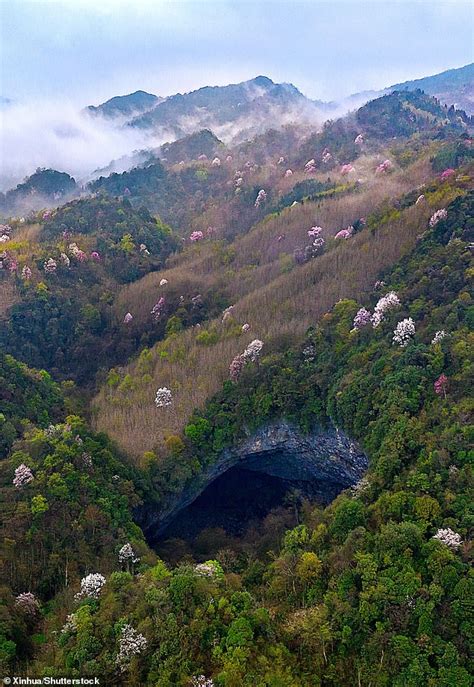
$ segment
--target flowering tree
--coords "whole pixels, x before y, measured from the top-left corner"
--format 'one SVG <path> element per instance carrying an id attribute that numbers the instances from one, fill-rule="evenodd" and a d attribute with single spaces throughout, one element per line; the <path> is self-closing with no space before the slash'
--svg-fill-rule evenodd
<path id="1" fill-rule="evenodd" d="M 22 277 L 25 281 L 29 281 L 31 279 L 32 273 L 32 272 L 29 266 L 25 265 L 22 269 L 21 275 Z"/>
<path id="2" fill-rule="evenodd" d="M 441 374 L 438 378 L 434 383 L 434 390 L 437 395 L 443 395 L 445 399 L 449 384 L 448 378 L 445 374 Z"/>
<path id="3" fill-rule="evenodd" d="M 203 675 L 199 675 L 197 676 L 193 676 L 192 678 L 191 687 L 214 687 L 214 683 L 212 679 L 211 678 L 207 678 Z"/>
<path id="4" fill-rule="evenodd" d="M 140 558 L 137 556 L 129 542 L 128 542 L 122 546 L 119 552 L 118 557 L 119 563 L 125 564 L 129 571 L 131 566 L 133 570 L 133 565 L 139 562 Z"/>
<path id="5" fill-rule="evenodd" d="M 448 179 L 452 176 L 455 175 L 456 171 L 455 170 L 451 168 L 447 168 L 441 173 L 440 177 L 441 181 L 444 181 Z"/>
<path id="6" fill-rule="evenodd" d="M 123 321 L 125 324 L 129 324 L 133 319 L 133 315 L 129 312 L 127 312 L 125 316 Z"/>
<path id="7" fill-rule="evenodd" d="M 29 592 L 25 592 L 18 595 L 15 600 L 15 604 L 20 610 L 26 614 L 33 616 L 39 613 L 40 607 L 39 602 L 33 593 Z"/>
<path id="8" fill-rule="evenodd" d="M 233 159 L 232 155 L 227 155 L 226 158 L 226 162 L 231 163 Z"/>
<path id="9" fill-rule="evenodd" d="M 278 161 L 277 164 L 279 164 L 279 165 L 284 163 L 285 162 L 285 158 L 282 156 L 280 156 Z"/>
<path id="10" fill-rule="evenodd" d="M 353 172 L 354 172 L 354 168 L 352 164 L 344 164 L 341 168 L 340 173 L 345 176 Z"/>
<path id="11" fill-rule="evenodd" d="M 94 261 L 98 262 L 102 259 L 101 258 L 100 254 L 96 251 L 92 251 L 90 255 L 91 259 Z M 144 245 L 143 243 L 142 245 Z"/>
<path id="12" fill-rule="evenodd" d="M 219 157 L 215 157 L 212 161 L 212 166 L 216 167 L 220 167 L 221 165 L 221 161 Z"/>
<path id="13" fill-rule="evenodd" d="M 267 197 L 267 195 L 264 189 L 261 189 L 258 193 L 254 205 L 257 208 L 266 201 Z"/>
<path id="14" fill-rule="evenodd" d="M 246 323 L 242 325 L 242 332 L 245 333 L 249 331 L 250 329 L 250 324 Z"/>
<path id="15" fill-rule="evenodd" d="M 167 283 L 168 285 L 168 280 L 164 278 L 160 280 L 159 285 L 161 287 L 166 285 Z"/>
<path id="16" fill-rule="evenodd" d="M 158 321 L 162 315 L 163 309 L 165 305 L 165 299 L 162 295 L 162 297 L 160 297 L 158 301 L 153 307 L 151 311 L 151 313 L 155 321 Z"/>
<path id="17" fill-rule="evenodd" d="M 191 242 L 197 242 L 203 239 L 204 237 L 204 235 L 202 231 L 198 230 L 192 232 L 189 238 Z"/>
<path id="18" fill-rule="evenodd" d="M 291 169 L 287 169 L 285 172 L 285 178 L 288 178 L 292 176 L 293 175 L 293 171 Z"/>
<path id="19" fill-rule="evenodd" d="M 332 159 L 332 156 L 328 149 L 325 149 L 322 154 L 322 162 L 325 164 L 329 163 Z"/>
<path id="20" fill-rule="evenodd" d="M 311 173 L 315 171 L 316 171 L 315 159 L 311 159 L 305 164 L 304 169 L 307 173 Z"/>
<path id="21" fill-rule="evenodd" d="M 447 335 L 445 331 L 444 330 L 440 330 L 435 333 L 435 334 L 431 342 L 432 345 L 436 345 L 440 343 L 443 339 L 447 337 Z"/>
<path id="22" fill-rule="evenodd" d="M 365 477 L 364 477 L 359 480 L 353 485 L 352 484 L 351 490 L 355 497 L 356 496 L 360 496 L 369 488 L 370 484 L 369 480 Z"/>
<path id="23" fill-rule="evenodd" d="M 15 473 L 13 480 L 13 485 L 19 488 L 24 486 L 28 484 L 34 480 L 34 476 L 30 468 L 23 463 L 16 468 Z"/>
<path id="24" fill-rule="evenodd" d="M 441 529 L 441 527 L 432 538 L 438 540 L 453 550 L 457 550 L 461 546 L 462 542 L 461 536 L 450 528 Z"/>
<path id="25" fill-rule="evenodd" d="M 78 243 L 72 242 L 74 243 L 69 244 L 68 249 L 71 256 L 72 256 L 80 262 L 84 262 L 87 258 L 87 257 L 86 253 L 79 248 L 77 244 Z"/>
<path id="26" fill-rule="evenodd" d="M 57 267 L 57 262 L 52 258 L 48 258 L 44 263 L 44 269 L 46 273 L 53 273 L 56 271 Z"/>
<path id="27" fill-rule="evenodd" d="M 371 312 L 362 306 L 357 312 L 354 318 L 353 323 L 353 327 L 355 330 L 359 330 L 364 327 L 371 323 Z"/>
<path id="28" fill-rule="evenodd" d="M 222 314 L 222 321 L 223 323 L 229 319 L 231 317 L 234 307 L 235 306 L 231 305 L 225 309 L 224 310 Z"/>
<path id="29" fill-rule="evenodd" d="M 444 209 L 440 209 L 434 213 L 431 217 L 429 221 L 429 225 L 431 229 L 432 228 L 436 226 L 439 222 L 446 219 L 447 217 L 447 210 L 443 208 Z"/>
<path id="30" fill-rule="evenodd" d="M 238 354 L 232 361 L 229 367 L 230 378 L 233 382 L 237 382 L 244 367 L 245 361 L 242 354 Z"/>
<path id="31" fill-rule="evenodd" d="M 374 329 L 381 323 L 384 318 L 385 314 L 390 310 L 399 306 L 400 305 L 400 301 L 396 293 L 392 291 L 388 293 L 378 301 L 375 307 L 374 312 L 372 316 L 372 322 Z"/>
<path id="32" fill-rule="evenodd" d="M 364 138 L 362 134 L 360 134 L 362 133 L 358 134 L 354 140 L 354 143 L 357 145 L 362 145 L 364 142 Z"/>
<path id="33" fill-rule="evenodd" d="M 122 628 L 119 643 L 119 651 L 116 660 L 116 664 L 122 672 L 126 670 L 133 656 L 141 654 L 147 648 L 147 642 L 146 638 L 129 624 L 125 624 Z"/>
<path id="34" fill-rule="evenodd" d="M 263 345 L 263 341 L 256 339 L 249 344 L 242 354 L 245 362 L 251 361 L 256 362 L 260 355 Z"/>
<path id="35" fill-rule="evenodd" d="M 170 406 L 172 405 L 172 393 L 170 389 L 166 387 L 162 387 L 157 390 L 155 398 L 155 404 L 158 408 Z"/>
<path id="36" fill-rule="evenodd" d="M 346 239 L 350 238 L 353 234 L 354 230 L 352 226 L 350 226 L 345 229 L 343 229 L 336 233 L 335 237 L 333 238 L 338 239 Z"/>
<path id="37" fill-rule="evenodd" d="M 64 253 L 61 253 L 60 256 L 61 263 L 66 267 L 69 268 L 70 266 L 70 260 L 68 256 Z"/>
<path id="38" fill-rule="evenodd" d="M 214 560 L 209 560 L 205 562 L 197 565 L 196 565 L 194 569 L 199 576 L 213 578 L 218 579 L 222 579 L 224 575 L 222 567 L 218 561 Z"/>
<path id="39" fill-rule="evenodd" d="M 249 362 L 256 362 L 259 357 L 263 346 L 263 342 L 255 338 L 247 347 L 242 354 L 237 355 L 232 361 L 229 367 L 229 373 L 232 381 L 237 382 L 244 367 Z M 250 327 L 247 325 L 248 329 L 244 330 L 247 331 Z"/>
<path id="40" fill-rule="evenodd" d="M 414 322 L 412 318 L 406 318 L 399 322 L 395 328 L 393 338 L 393 342 L 397 344 L 401 347 L 406 347 L 410 342 L 415 334 L 415 326 Z"/>
<path id="41" fill-rule="evenodd" d="M 322 227 L 317 226 L 313 226 L 312 228 L 307 231 L 308 236 L 313 239 L 319 237 L 323 231 Z"/>
<path id="42" fill-rule="evenodd" d="M 390 171 L 393 167 L 393 164 L 388 158 L 381 163 L 377 166 L 376 171 L 376 173 L 385 173 Z"/>
<path id="43" fill-rule="evenodd" d="M 424 194 L 421 194 L 417 199 L 415 203 L 415 205 L 419 205 L 425 202 L 425 198 Z"/>
<path id="44" fill-rule="evenodd" d="M 99 596 L 103 587 L 106 583 L 106 578 L 99 573 L 92 573 L 81 579 L 81 590 L 74 596 L 78 600 L 85 598 L 90 598 L 97 599 Z"/>

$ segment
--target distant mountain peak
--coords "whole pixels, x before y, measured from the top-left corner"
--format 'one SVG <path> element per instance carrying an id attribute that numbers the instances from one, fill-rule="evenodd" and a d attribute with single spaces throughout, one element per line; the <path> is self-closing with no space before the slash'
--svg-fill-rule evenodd
<path id="1" fill-rule="evenodd" d="M 141 114 L 149 110 L 159 103 L 163 99 L 155 95 L 142 90 L 134 91 L 136 92 L 121 96 L 115 96 L 101 104 L 97 106 L 88 106 L 86 110 L 93 114 L 98 114 L 107 117 L 129 116 Z"/>
<path id="2" fill-rule="evenodd" d="M 261 87 L 270 87 L 276 84 L 268 77 L 263 75 L 260 75 L 250 80 L 249 82 Z"/>

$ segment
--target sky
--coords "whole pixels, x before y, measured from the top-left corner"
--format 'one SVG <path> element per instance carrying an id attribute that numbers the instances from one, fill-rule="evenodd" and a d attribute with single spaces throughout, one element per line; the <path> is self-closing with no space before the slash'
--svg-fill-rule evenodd
<path id="1" fill-rule="evenodd" d="M 336 99 L 365 89 L 377 89 L 402 81 L 432 74 L 474 61 L 473 3 L 460 0 L 353 1 L 243 0 L 174 1 L 152 0 L 0 0 L 0 95 L 20 102 L 61 99 L 78 105 L 97 104 L 115 95 L 142 89 L 163 96 L 195 89 L 204 85 L 219 85 L 246 80 L 262 73 L 277 82 L 293 82 L 306 96 L 325 100 Z"/>

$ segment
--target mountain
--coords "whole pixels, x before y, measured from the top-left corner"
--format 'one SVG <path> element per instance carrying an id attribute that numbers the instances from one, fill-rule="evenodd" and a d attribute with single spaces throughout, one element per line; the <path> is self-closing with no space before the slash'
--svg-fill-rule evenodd
<path id="1" fill-rule="evenodd" d="M 474 62 L 462 67 L 448 70 L 441 73 L 430 76 L 395 84 L 379 91 L 369 90 L 354 94 L 345 99 L 341 102 L 350 109 L 356 107 L 394 91 L 409 91 L 420 90 L 438 99 L 441 103 L 449 106 L 453 105 L 458 109 L 463 110 L 469 114 L 474 114 Z"/>
<path id="2" fill-rule="evenodd" d="M 78 198 L 50 211 L 12 218 L 0 231 L 0 592 L 0 675 L 69 675 L 125 687 L 342 687 L 348 685 L 383 687 L 470 687 L 470 617 L 472 538 L 472 378 L 474 177 L 471 118 L 418 90 L 391 92 L 322 127 L 279 126 L 231 148 L 207 128 L 156 149 L 159 156 L 130 171 L 94 181 Z M 54 192 L 62 178 L 52 170 L 38 170 L 26 190 Z M 265 79 L 248 106 L 298 98 L 285 87 L 279 97 Z"/>
<path id="3" fill-rule="evenodd" d="M 172 164 L 184 161 L 196 160 L 202 155 L 206 155 L 207 158 L 212 158 L 223 148 L 223 144 L 209 129 L 203 129 L 170 143 L 163 144 L 158 151 L 161 158 Z"/>
<path id="4" fill-rule="evenodd" d="M 12 214 L 25 214 L 31 210 L 67 201 L 77 190 L 76 180 L 67 173 L 51 169 L 42 169 L 38 168 L 35 173 L 25 179 L 25 181 L 5 193 L 0 193 L 0 212 L 5 215 Z"/>
<path id="5" fill-rule="evenodd" d="M 145 112 L 153 107 L 160 102 L 162 98 L 138 89 L 136 92 L 122 96 L 116 96 L 97 106 L 90 105 L 85 109 L 92 114 L 99 115 L 109 118 L 122 117 L 130 117 Z"/>
<path id="6" fill-rule="evenodd" d="M 464 110 L 470 114 L 474 114 L 474 62 L 460 68 L 451 69 L 438 74 L 393 85 L 388 90 L 409 91 L 420 89 L 426 93 L 435 97 L 443 104 L 454 105 L 458 109 Z"/>
<path id="7" fill-rule="evenodd" d="M 129 124 L 133 127 L 168 132 L 176 138 L 182 137 L 199 129 L 211 129 L 218 137 L 226 142 L 237 139 L 242 140 L 265 130 L 271 121 L 273 127 L 292 121 L 309 121 L 314 124 L 321 121 L 326 108 L 324 104 L 309 100 L 293 84 L 277 84 L 267 77 L 259 76 L 251 80 L 222 87 L 206 87 L 184 94 L 179 93 L 168 98 L 143 114 L 132 119 Z"/>

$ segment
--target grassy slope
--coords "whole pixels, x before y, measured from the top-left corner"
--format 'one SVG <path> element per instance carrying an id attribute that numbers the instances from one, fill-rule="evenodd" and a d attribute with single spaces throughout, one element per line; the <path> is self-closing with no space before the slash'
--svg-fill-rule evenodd
<path id="1" fill-rule="evenodd" d="M 327 253 L 301 266 L 295 266 L 290 256 L 296 246 L 301 245 L 308 228 L 315 224 L 323 226 L 327 240 L 339 229 L 360 216 L 366 216 L 385 201 L 411 189 L 427 178 L 429 171 L 423 162 L 385 178 L 372 175 L 360 192 L 318 203 L 306 203 L 286 210 L 280 215 L 267 218 L 244 236 L 237 239 L 222 257 L 213 245 L 199 247 L 183 256 L 174 268 L 158 275 L 149 275 L 141 281 L 126 288 L 119 298 L 121 312 L 129 310 L 146 319 L 157 294 L 164 292 L 157 283 L 163 276 L 169 279 L 169 285 L 179 291 L 178 284 L 189 291 L 212 291 L 212 282 L 227 294 L 228 302 L 234 304 L 234 326 L 215 321 L 206 325 L 206 330 L 215 334 L 217 342 L 201 345 L 202 330 L 191 329 L 177 334 L 158 344 L 146 355 L 119 370 L 111 385 L 105 385 L 96 398 L 94 408 L 97 427 L 109 433 L 128 452 L 137 458 L 145 451 L 161 444 L 166 435 L 179 433 L 193 410 L 219 389 L 228 372 L 230 361 L 254 338 L 263 339 L 267 352 L 301 338 L 305 330 L 342 297 L 359 297 L 370 290 L 378 275 L 412 248 L 433 210 L 449 201 L 458 192 L 447 186 L 432 198 L 432 205 L 413 206 L 392 215 L 373 233 L 368 228 L 345 243 L 327 241 Z M 158 411 L 154 405 L 154 393 L 161 385 L 173 389 L 176 401 L 171 409 Z M 239 329 L 245 321 L 251 325 L 250 331 L 243 335 Z M 286 239 L 278 243 L 277 237 L 283 233 Z"/>

